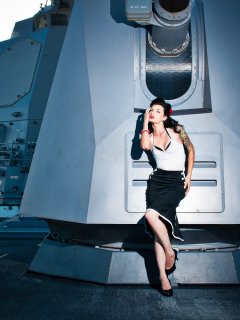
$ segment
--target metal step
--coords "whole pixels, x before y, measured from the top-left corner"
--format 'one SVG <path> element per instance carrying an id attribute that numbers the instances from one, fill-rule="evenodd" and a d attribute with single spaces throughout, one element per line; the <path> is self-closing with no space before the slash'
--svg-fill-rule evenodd
<path id="1" fill-rule="evenodd" d="M 6 238 L 10 239 L 14 238 L 25 239 L 31 238 L 29 239 L 42 239 L 46 237 L 48 235 L 49 231 L 48 224 L 44 221 L 40 220 L 36 217 L 25 216 L 18 214 L 8 219 L 7 219 L 0 223 L 0 239 L 6 239 Z"/>
<path id="2" fill-rule="evenodd" d="M 148 250 L 139 250 L 131 251 L 106 248 L 75 244 L 70 244 L 65 242 L 52 240 L 49 234 L 42 244 L 29 269 L 31 271 L 43 274 L 106 284 L 139 285 L 160 284 L 158 279 L 159 274 L 154 251 Z M 179 252 L 175 272 L 169 276 L 172 286 L 177 286 L 183 284 L 240 284 L 240 250 L 236 248 L 231 251 L 195 252 L 193 251 L 188 252 L 184 251 Z"/>

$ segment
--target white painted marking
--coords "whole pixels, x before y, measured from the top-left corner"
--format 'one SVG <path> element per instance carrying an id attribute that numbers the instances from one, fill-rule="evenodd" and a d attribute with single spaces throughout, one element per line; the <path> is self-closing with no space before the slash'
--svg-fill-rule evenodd
<path id="1" fill-rule="evenodd" d="M 0 256 L 0 258 L 1 258 L 5 256 L 10 254 L 11 253 Z"/>

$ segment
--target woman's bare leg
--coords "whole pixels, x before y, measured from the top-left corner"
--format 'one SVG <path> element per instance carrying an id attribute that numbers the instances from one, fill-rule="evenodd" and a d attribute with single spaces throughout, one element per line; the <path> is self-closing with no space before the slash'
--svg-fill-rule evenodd
<path id="1" fill-rule="evenodd" d="M 171 286 L 165 271 L 165 268 L 166 258 L 164 250 L 157 235 L 155 233 L 155 240 L 154 245 L 156 257 L 157 262 L 160 273 L 159 277 L 161 282 L 161 285 L 163 290 L 167 290 L 171 289 Z"/>
<path id="2" fill-rule="evenodd" d="M 146 211 L 145 216 L 145 217 L 149 223 L 152 228 L 155 235 L 157 235 L 158 240 L 164 251 L 165 255 L 165 268 L 167 269 L 171 268 L 174 262 L 175 256 L 173 249 L 172 249 L 167 229 L 164 223 L 159 219 L 159 214 L 154 211 L 150 209 Z"/>

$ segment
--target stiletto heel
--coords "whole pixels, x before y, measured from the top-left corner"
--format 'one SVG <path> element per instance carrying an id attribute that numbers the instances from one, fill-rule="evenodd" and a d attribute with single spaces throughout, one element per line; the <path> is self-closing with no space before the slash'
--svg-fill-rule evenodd
<path id="1" fill-rule="evenodd" d="M 175 254 L 175 260 L 178 260 L 177 253 L 177 252 L 174 248 L 173 250 Z"/>
<path id="2" fill-rule="evenodd" d="M 178 261 L 177 252 L 174 248 L 173 250 L 175 255 L 175 260 L 173 266 L 169 269 L 165 269 L 166 274 L 167 276 L 174 272 L 176 268 L 175 262 L 176 262 L 177 259 Z"/>

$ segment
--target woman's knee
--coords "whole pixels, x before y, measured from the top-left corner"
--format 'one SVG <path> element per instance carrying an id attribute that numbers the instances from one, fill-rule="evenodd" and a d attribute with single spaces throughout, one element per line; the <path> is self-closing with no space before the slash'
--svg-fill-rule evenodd
<path id="1" fill-rule="evenodd" d="M 145 217 L 149 223 L 149 224 L 153 224 L 158 218 L 159 217 L 157 213 L 151 210 L 147 210 L 145 214 Z"/>

